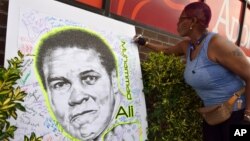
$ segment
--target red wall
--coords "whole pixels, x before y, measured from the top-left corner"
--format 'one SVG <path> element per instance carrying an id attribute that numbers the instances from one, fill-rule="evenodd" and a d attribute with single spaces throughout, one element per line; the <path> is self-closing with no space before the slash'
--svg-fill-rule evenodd
<path id="1" fill-rule="evenodd" d="M 241 42 L 240 46 L 245 47 L 249 49 L 250 49 L 250 6 L 249 4 L 247 11 L 246 9 L 246 13 L 243 27 Z"/>
<path id="2" fill-rule="evenodd" d="M 83 3 L 94 7 L 99 8 L 101 9 L 103 4 L 103 0 L 75 0 L 81 3 Z"/>
<path id="3" fill-rule="evenodd" d="M 186 4 L 200 0 L 110 0 L 110 13 L 118 15 L 124 17 L 142 24 L 175 34 L 178 34 L 176 29 L 177 27 L 177 22 L 182 10 Z M 212 18 L 209 26 L 209 30 L 215 32 L 219 33 L 227 38 L 231 41 L 236 42 L 239 35 L 239 20 L 241 12 L 242 4 L 241 0 L 206 0 L 206 2 L 210 7 L 212 11 Z M 250 50 L 250 17 L 250 11 L 249 6 L 246 12 L 245 22 L 242 33 L 242 37 L 241 39 L 240 46 L 245 48 L 244 51 Z M 78 1 L 101 9 L 103 4 L 103 0 L 76 0 Z"/>
<path id="4" fill-rule="evenodd" d="M 119 15 L 143 24 L 158 28 L 162 30 L 176 34 L 177 34 L 177 27 L 176 25 L 181 11 L 185 5 L 189 3 L 198 0 L 111 0 L 111 5 L 110 9 L 111 13 Z"/>
<path id="5" fill-rule="evenodd" d="M 224 36 L 228 38 L 230 40 L 234 42 L 237 40 L 239 32 L 239 23 L 240 13 L 242 2 L 239 1 L 241 0 L 206 0 L 206 3 L 210 6 L 212 13 L 212 18 L 210 24 L 209 29 L 214 32 L 219 33 Z"/>

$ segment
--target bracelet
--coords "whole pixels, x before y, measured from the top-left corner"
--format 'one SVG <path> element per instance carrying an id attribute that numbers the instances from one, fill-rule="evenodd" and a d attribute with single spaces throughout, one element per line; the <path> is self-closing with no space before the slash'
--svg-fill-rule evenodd
<path id="1" fill-rule="evenodd" d="M 146 46 L 148 43 L 146 39 L 140 34 L 133 40 L 139 45 L 142 46 Z"/>
<path id="2" fill-rule="evenodd" d="M 248 121 L 250 121 L 250 115 L 246 114 L 244 114 L 244 119 Z"/>
<path id="3" fill-rule="evenodd" d="M 141 35 L 138 39 L 137 43 L 142 46 L 145 46 L 147 43 L 146 39 L 142 36 Z"/>
<path id="4" fill-rule="evenodd" d="M 240 97 L 240 94 L 236 93 L 233 94 L 238 98 Z"/>

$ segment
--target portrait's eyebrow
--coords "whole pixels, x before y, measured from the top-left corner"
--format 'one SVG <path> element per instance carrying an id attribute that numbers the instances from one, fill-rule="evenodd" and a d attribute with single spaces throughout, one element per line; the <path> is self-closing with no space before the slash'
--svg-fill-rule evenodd
<path id="1" fill-rule="evenodd" d="M 48 77 L 47 82 L 50 83 L 50 82 L 59 80 L 68 81 L 68 80 L 63 77 Z"/>
<path id="2" fill-rule="evenodd" d="M 97 72 L 91 69 L 92 70 L 87 70 L 80 73 L 80 76 L 82 76 L 89 73 L 93 73 L 91 72 L 98 74 L 99 75 L 101 74 Z"/>

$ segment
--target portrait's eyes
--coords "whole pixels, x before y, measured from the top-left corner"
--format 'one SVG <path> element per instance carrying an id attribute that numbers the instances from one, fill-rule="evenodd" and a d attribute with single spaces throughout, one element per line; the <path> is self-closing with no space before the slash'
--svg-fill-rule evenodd
<path id="1" fill-rule="evenodd" d="M 86 75 L 81 77 L 82 82 L 89 85 L 94 85 L 100 77 L 99 75 L 95 74 L 96 75 L 93 74 L 91 75 Z"/>
<path id="2" fill-rule="evenodd" d="M 50 84 L 50 88 L 52 88 L 54 90 L 60 91 L 64 90 L 68 90 L 70 87 L 70 83 L 66 81 L 57 80 L 55 81 L 50 82 L 49 86 Z"/>

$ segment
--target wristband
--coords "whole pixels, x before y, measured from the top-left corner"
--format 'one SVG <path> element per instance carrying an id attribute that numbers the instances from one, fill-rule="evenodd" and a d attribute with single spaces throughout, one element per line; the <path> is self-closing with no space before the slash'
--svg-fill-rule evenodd
<path id="1" fill-rule="evenodd" d="M 146 40 L 143 36 L 139 36 L 137 42 L 139 45 L 144 46 L 148 43 L 147 42 Z"/>
<path id="2" fill-rule="evenodd" d="M 250 115 L 246 114 L 244 114 L 244 118 L 245 120 L 250 122 Z"/>

